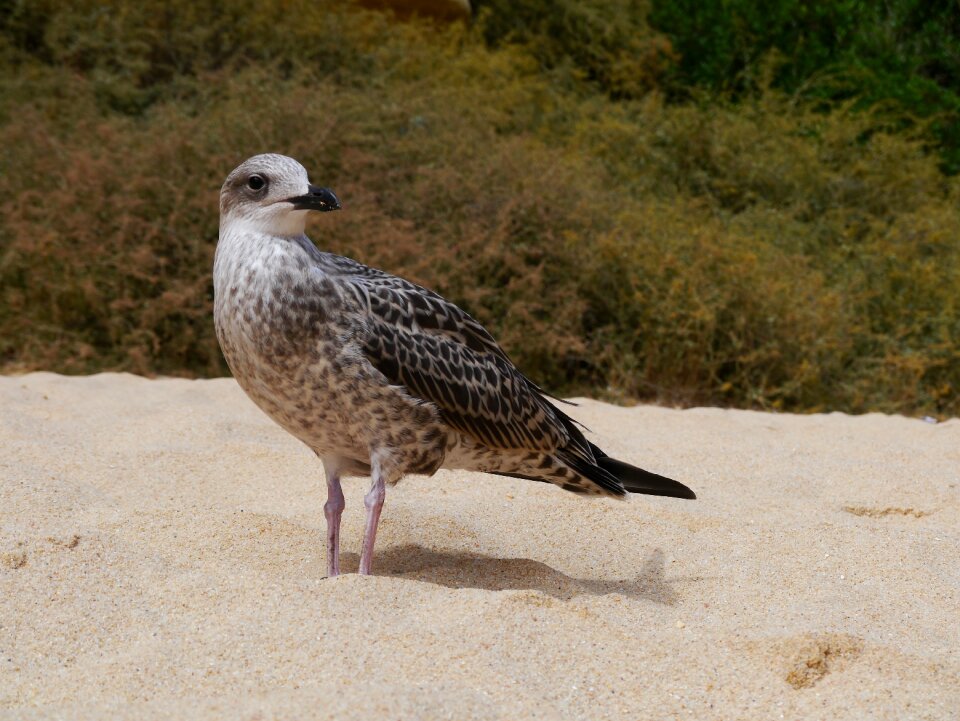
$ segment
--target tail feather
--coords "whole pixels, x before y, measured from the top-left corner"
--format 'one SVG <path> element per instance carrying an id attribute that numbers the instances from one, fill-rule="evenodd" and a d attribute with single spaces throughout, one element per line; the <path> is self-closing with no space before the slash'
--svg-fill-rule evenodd
<path id="1" fill-rule="evenodd" d="M 689 488 L 681 483 L 610 457 L 591 442 L 590 448 L 594 457 L 592 461 L 585 458 L 574 452 L 558 451 L 554 457 L 558 462 L 594 484 L 604 493 L 614 497 L 623 497 L 628 493 L 665 496 L 687 499 L 696 499 L 696 494 Z M 548 472 L 544 477 L 535 471 L 531 473 L 511 472 L 497 470 L 488 472 L 499 475 L 541 482 L 554 483 L 569 491 L 581 493 L 590 493 L 588 488 L 565 483 L 563 477 L 551 477 Z"/>
<path id="2" fill-rule="evenodd" d="M 556 457 L 581 476 L 587 478 L 606 492 L 615 496 L 625 496 L 627 490 L 618 477 L 613 473 L 599 465 L 594 464 L 572 453 L 559 452 Z"/>
<path id="3" fill-rule="evenodd" d="M 690 488 L 679 482 L 642 469 L 602 454 L 597 459 L 597 465 L 620 482 L 628 492 L 650 495 L 666 496 L 687 499 L 696 499 L 696 495 Z"/>

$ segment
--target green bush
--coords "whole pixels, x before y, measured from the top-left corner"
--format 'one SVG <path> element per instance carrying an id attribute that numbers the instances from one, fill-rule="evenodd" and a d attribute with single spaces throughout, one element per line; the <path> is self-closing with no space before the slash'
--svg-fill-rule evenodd
<path id="1" fill-rule="evenodd" d="M 810 97 L 832 100 L 855 98 L 862 107 L 884 107 L 902 123 L 927 118 L 931 140 L 938 145 L 946 172 L 960 173 L 960 7 L 955 3 L 939 3 L 922 0 L 841 0 L 837 2 L 813 3 L 796 0 L 654 0 L 650 15 L 650 23 L 668 36 L 680 60 L 673 68 L 674 89 L 682 93 L 691 85 L 740 94 L 770 82 L 789 92 L 801 91 Z"/>
<path id="2" fill-rule="evenodd" d="M 7 372 L 35 368 L 81 373 L 108 369 L 182 375 L 219 375 L 226 372 L 212 329 L 210 272 L 217 233 L 217 192 L 224 176 L 247 155 L 270 150 L 294 155 L 343 198 L 344 211 L 312 221 L 309 231 L 319 245 L 409 277 L 450 296 L 487 324 L 526 373 L 556 392 L 783 409 L 960 414 L 960 306 L 960 190 L 925 149 L 922 134 L 909 135 L 877 113 L 854 111 L 853 103 L 824 107 L 764 86 L 737 103 L 701 98 L 682 104 L 665 102 L 653 70 L 615 99 L 596 80 L 623 59 L 599 45 L 595 77 L 575 77 L 559 53 L 545 73 L 543 39 L 518 37 L 492 45 L 489 25 L 437 27 L 330 4 L 261 0 L 220 16 L 215 4 L 116 2 L 15 3 L 2 28 L 0 91 L 0 363 Z"/>

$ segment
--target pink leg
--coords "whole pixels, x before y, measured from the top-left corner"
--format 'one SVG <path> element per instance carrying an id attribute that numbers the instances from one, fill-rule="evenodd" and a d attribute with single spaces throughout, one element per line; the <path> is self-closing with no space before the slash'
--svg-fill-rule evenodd
<path id="1" fill-rule="evenodd" d="M 379 468 L 373 467 L 373 481 L 370 489 L 363 500 L 366 508 L 366 519 L 361 554 L 359 573 L 365 575 L 371 575 L 375 540 L 380 516 L 385 496 L 385 483 Z"/>
<path id="2" fill-rule="evenodd" d="M 340 481 L 339 469 L 331 463 L 325 461 L 324 465 L 326 476 L 328 498 L 324 506 L 324 512 L 327 523 L 327 545 L 328 577 L 338 576 L 340 572 L 339 557 L 339 538 L 341 517 L 345 504 Z"/>

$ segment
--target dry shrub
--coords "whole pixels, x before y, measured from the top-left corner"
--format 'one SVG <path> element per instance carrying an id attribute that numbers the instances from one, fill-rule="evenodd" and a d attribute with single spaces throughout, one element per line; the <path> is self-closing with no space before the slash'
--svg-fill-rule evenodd
<path id="1" fill-rule="evenodd" d="M 109 369 L 151 374 L 218 375 L 226 372 L 212 331 L 210 270 L 217 232 L 217 193 L 225 173 L 250 154 L 276 150 L 296 157 L 343 198 L 344 211 L 311 221 L 310 233 L 320 246 L 410 277 L 451 297 L 489 325 L 524 371 L 554 391 L 799 410 L 832 409 L 959 414 L 960 283 L 960 192 L 913 138 L 888 132 L 878 118 L 837 107 L 827 113 L 770 90 L 739 106 L 706 99 L 684 105 L 665 104 L 654 92 L 629 103 L 558 84 L 520 44 L 492 51 L 461 26 L 390 25 L 382 17 L 303 2 L 295 22 L 268 0 L 247 6 L 235 25 L 211 19 L 213 4 L 174 4 L 172 14 L 149 14 L 150 4 L 116 4 L 125 11 L 94 17 L 89 2 L 46 17 L 46 36 L 57 39 L 55 58 L 8 48 L 0 89 L 0 113 L 0 353 L 5 370 L 41 368 L 78 373 Z"/>

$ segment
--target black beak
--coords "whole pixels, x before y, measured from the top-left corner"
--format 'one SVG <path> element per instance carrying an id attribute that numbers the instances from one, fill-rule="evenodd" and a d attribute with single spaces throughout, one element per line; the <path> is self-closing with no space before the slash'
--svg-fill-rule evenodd
<path id="1" fill-rule="evenodd" d="M 332 211 L 341 209 L 341 203 L 333 191 L 327 188 L 311 185 L 308 186 L 308 193 L 304 195 L 295 197 L 288 198 L 286 202 L 290 202 L 296 210 Z"/>

